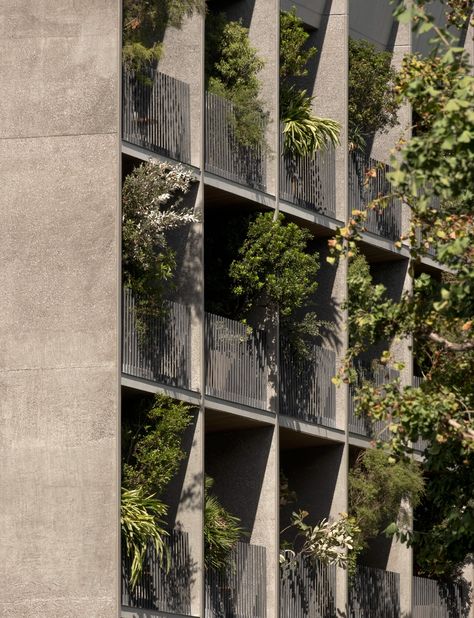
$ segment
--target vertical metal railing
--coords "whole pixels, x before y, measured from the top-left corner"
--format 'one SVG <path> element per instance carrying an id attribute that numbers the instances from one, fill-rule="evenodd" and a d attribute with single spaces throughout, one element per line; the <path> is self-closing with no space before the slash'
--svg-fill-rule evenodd
<path id="1" fill-rule="evenodd" d="M 355 367 L 357 375 L 357 380 L 355 384 L 351 384 L 349 391 L 349 431 L 363 436 L 385 440 L 389 438 L 389 432 L 386 428 L 387 423 L 384 421 L 378 421 L 374 422 L 365 415 L 357 415 L 355 399 L 358 390 L 364 382 L 370 382 L 377 386 L 380 386 L 399 378 L 400 375 L 398 371 L 388 367 L 380 365 L 373 367 L 366 363 L 358 362 Z"/>
<path id="2" fill-rule="evenodd" d="M 123 69 L 122 120 L 122 134 L 124 140 L 161 155 L 186 163 L 191 162 L 190 108 L 190 88 L 188 84 L 158 71 L 151 64 L 148 69 L 142 71 L 138 74 L 131 70 Z"/>
<path id="3" fill-rule="evenodd" d="M 318 151 L 311 157 L 292 156 L 283 154 L 280 159 L 280 198 L 309 210 L 323 214 L 330 217 L 336 218 L 335 163 L 335 148 L 330 145 L 327 149 Z M 281 152 L 283 153 L 284 138 L 281 136 Z"/>
<path id="4" fill-rule="evenodd" d="M 217 95 L 207 92 L 206 97 L 205 170 L 228 179 L 237 183 L 246 185 L 257 189 L 264 190 L 266 186 L 266 154 L 264 144 L 248 146 L 240 144 L 236 136 L 235 123 L 235 113 L 233 103 Z M 265 124 L 262 119 L 261 131 L 265 133 Z"/>
<path id="5" fill-rule="evenodd" d="M 168 560 L 158 557 L 152 543 L 148 548 L 142 572 L 135 587 L 130 587 L 131 559 L 125 554 L 122 558 L 122 605 L 130 607 L 178 613 L 187 615 L 191 615 L 191 596 L 192 562 L 190 556 L 188 534 L 184 532 L 174 531 L 166 540 L 169 556 Z"/>
<path id="6" fill-rule="evenodd" d="M 280 567 L 280 618 L 331 618 L 336 616 L 336 568 L 307 558 L 299 557 Z"/>
<path id="7" fill-rule="evenodd" d="M 413 581 L 413 618 L 466 618 L 469 614 L 470 603 L 469 592 L 469 586 L 467 582 L 460 583 L 456 582 L 450 583 L 440 582 L 426 578 L 414 576 Z"/>
<path id="8" fill-rule="evenodd" d="M 314 423 L 335 427 L 336 423 L 335 388 L 332 379 L 336 373 L 336 359 L 334 351 L 315 345 L 310 346 L 308 356 L 298 357 L 291 349 L 287 342 L 283 340 L 280 346 L 280 413 Z"/>
<path id="9" fill-rule="evenodd" d="M 392 189 L 386 173 L 390 171 L 389 166 L 367 156 L 359 151 L 352 151 L 348 159 L 349 167 L 349 216 L 353 210 L 365 211 L 370 203 L 376 198 L 391 194 Z M 391 240 L 398 240 L 402 231 L 402 209 L 400 200 L 391 198 L 386 206 L 369 210 L 365 226 L 370 232 Z"/>
<path id="10" fill-rule="evenodd" d="M 227 567 L 221 571 L 207 569 L 205 575 L 205 618 L 266 618 L 266 552 L 264 547 L 239 542 L 230 554 Z"/>
<path id="11" fill-rule="evenodd" d="M 206 382 L 206 394 L 211 396 L 261 409 L 268 409 L 268 369 L 266 331 L 253 329 L 240 322 L 206 312 L 205 319 Z"/>
<path id="12" fill-rule="evenodd" d="M 350 618 L 400 618 L 400 574 L 374 568 L 358 565 L 355 573 L 349 581 L 349 600 Z"/>
<path id="13" fill-rule="evenodd" d="M 122 335 L 122 371 L 126 374 L 164 384 L 184 388 L 190 388 L 191 376 L 191 320 L 189 307 L 175 302 L 167 301 L 163 303 L 162 313 L 158 315 L 143 315 L 137 309 L 137 305 L 130 289 L 124 287 L 123 294 Z"/>

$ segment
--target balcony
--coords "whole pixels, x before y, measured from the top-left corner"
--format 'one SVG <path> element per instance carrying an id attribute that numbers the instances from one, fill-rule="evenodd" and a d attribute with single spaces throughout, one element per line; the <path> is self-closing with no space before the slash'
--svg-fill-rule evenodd
<path id="1" fill-rule="evenodd" d="M 257 545 L 242 543 L 237 543 L 229 558 L 227 568 L 222 571 L 207 569 L 205 573 L 205 618 L 266 618 L 266 555 L 265 548 Z"/>
<path id="2" fill-rule="evenodd" d="M 379 618 L 392 618 L 400 616 L 400 574 L 379 569 L 358 565 L 356 571 L 349 584 L 349 600 L 350 616 L 360 618 L 367 616 L 371 616 Z"/>
<path id="3" fill-rule="evenodd" d="M 121 601 L 123 606 L 132 608 L 162 611 L 184 615 L 191 615 L 191 592 L 192 566 L 190 557 L 188 535 L 184 532 L 173 531 L 167 541 L 169 553 L 169 564 L 160 562 L 153 545 L 150 545 L 145 559 L 143 571 L 135 588 L 130 588 L 131 559 L 125 556 L 122 559 L 122 586 Z"/>
<path id="4" fill-rule="evenodd" d="M 184 305 L 169 301 L 165 302 L 162 313 L 156 316 L 150 315 L 137 317 L 137 306 L 130 289 L 125 288 L 123 292 L 122 329 L 122 370 L 125 374 L 159 383 L 165 385 L 189 389 L 191 382 L 191 325 L 190 308 Z"/>
<path id="5" fill-rule="evenodd" d="M 280 566 L 280 618 L 296 617 L 301 618 L 331 617 L 336 615 L 336 567 L 328 566 L 310 559 L 298 557 L 294 561 Z"/>
<path id="6" fill-rule="evenodd" d="M 349 407 L 349 431 L 358 435 L 373 439 L 389 439 L 389 434 L 385 421 L 380 421 L 374 422 L 366 416 L 356 415 L 356 411 L 355 398 L 357 389 L 361 387 L 364 382 L 369 382 L 377 386 L 380 386 L 399 378 L 399 372 L 391 368 L 380 365 L 373 367 L 367 364 L 359 362 L 356 367 L 357 377 L 357 383 L 350 386 Z"/>
<path id="7" fill-rule="evenodd" d="M 329 427 L 336 427 L 335 387 L 331 380 L 336 373 L 336 359 L 333 351 L 315 345 L 311 346 L 309 358 L 296 358 L 287 345 L 283 342 L 280 347 L 280 413 L 308 422 Z"/>
<path id="8" fill-rule="evenodd" d="M 470 601 L 469 594 L 470 593 L 469 586 L 466 581 L 459 583 L 452 583 L 440 582 L 426 578 L 414 576 L 413 579 L 413 618 L 451 617 L 462 618 L 469 616 Z"/>
<path id="9" fill-rule="evenodd" d="M 358 151 L 354 151 L 349 154 L 349 216 L 353 210 L 367 211 L 367 207 L 374 199 L 390 194 L 392 190 L 387 174 L 390 170 L 389 166 Z M 402 232 L 402 209 L 400 201 L 392 198 L 388 202 L 387 206 L 369 210 L 365 224 L 367 231 L 393 241 L 398 240 Z"/>
<path id="10" fill-rule="evenodd" d="M 239 184 L 263 191 L 266 187 L 266 154 L 264 145 L 248 146 L 240 144 L 237 138 L 234 123 L 234 108 L 231 102 L 217 95 L 207 92 L 205 96 L 206 115 L 205 120 L 206 124 L 205 139 L 205 170 L 209 172 Z M 262 122 L 262 131 L 266 130 Z"/>
<path id="11" fill-rule="evenodd" d="M 205 320 L 206 380 L 206 395 L 264 410 L 268 410 L 268 376 L 267 339 L 265 331 L 254 329 L 240 322 L 206 312 Z"/>
<path id="12" fill-rule="evenodd" d="M 335 149 L 329 146 L 327 150 L 318 151 L 311 157 L 290 156 L 282 154 L 280 161 L 280 198 L 284 200 L 313 212 L 319 213 L 329 217 L 336 218 L 335 162 Z M 281 147 L 283 144 L 283 137 L 281 137 Z"/>
<path id="13" fill-rule="evenodd" d="M 157 154 L 185 163 L 191 163 L 190 98 L 190 85 L 158 71 L 151 65 L 148 70 L 138 76 L 132 71 L 124 69 L 123 73 L 122 136 L 125 141 Z"/>

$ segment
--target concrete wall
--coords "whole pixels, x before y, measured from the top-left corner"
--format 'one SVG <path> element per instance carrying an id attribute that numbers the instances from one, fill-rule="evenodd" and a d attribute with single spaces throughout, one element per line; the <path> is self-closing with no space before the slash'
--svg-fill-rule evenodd
<path id="1" fill-rule="evenodd" d="M 119 225 L 119 128 L 120 108 L 119 1 L 107 0 L 59 3 L 47 0 L 40 2 L 3 2 L 0 26 L 1 84 L 0 172 L 2 179 L 0 249 L 0 279 L 2 291 L 0 302 L 0 447 L 2 454 L 0 493 L 2 497 L 0 543 L 0 615 L 23 617 L 54 616 L 111 618 L 118 615 L 119 531 L 119 263 L 120 256 Z"/>

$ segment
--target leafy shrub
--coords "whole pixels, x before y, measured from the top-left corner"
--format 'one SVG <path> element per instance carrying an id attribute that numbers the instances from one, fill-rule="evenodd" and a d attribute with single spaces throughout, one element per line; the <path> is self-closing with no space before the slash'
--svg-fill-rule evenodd
<path id="1" fill-rule="evenodd" d="M 221 13 L 216 15 L 210 14 L 206 21 L 206 86 L 208 91 L 226 99 L 233 104 L 233 114 L 230 119 L 233 124 L 237 141 L 243 146 L 254 146 L 264 144 L 265 129 L 267 118 L 263 103 L 260 98 L 261 87 L 257 75 L 264 65 L 263 61 L 258 57 L 256 49 L 250 44 L 247 28 L 242 25 L 242 21 L 227 21 L 225 14 Z"/>
<path id="2" fill-rule="evenodd" d="M 367 139 L 381 131 L 385 131 L 397 124 L 397 115 L 398 105 L 396 93 L 394 86 L 397 74 L 391 65 L 391 53 L 377 50 L 375 46 L 367 41 L 349 39 L 349 139 L 354 147 L 364 147 Z"/>

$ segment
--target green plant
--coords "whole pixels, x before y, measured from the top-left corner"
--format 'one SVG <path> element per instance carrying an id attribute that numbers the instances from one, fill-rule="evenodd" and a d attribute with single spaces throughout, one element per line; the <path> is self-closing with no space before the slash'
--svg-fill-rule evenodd
<path id="1" fill-rule="evenodd" d="M 151 542 L 154 546 L 158 557 L 162 563 L 169 558 L 164 540 L 168 535 L 164 527 L 163 517 L 167 514 L 167 507 L 152 495 L 147 496 L 142 488 L 132 489 L 121 488 L 121 528 L 122 544 L 128 557 L 132 558 L 130 584 L 133 589 L 136 585 L 143 569 L 143 564 L 147 549 Z"/>
<path id="2" fill-rule="evenodd" d="M 242 25 L 242 21 L 228 21 L 223 13 L 215 15 L 210 13 L 206 21 L 206 87 L 208 91 L 232 102 L 232 113 L 230 119 L 233 125 L 236 139 L 241 146 L 257 146 L 265 143 L 265 129 L 267 122 L 267 115 L 260 97 L 261 86 L 257 76 L 265 64 L 258 56 L 256 50 L 250 43 L 247 28 Z"/>
<path id="3" fill-rule="evenodd" d="M 130 489 L 140 489 L 146 495 L 154 494 L 158 496 L 162 495 L 167 486 L 175 475 L 185 455 L 181 445 L 183 431 L 192 423 L 192 408 L 187 404 L 162 395 L 156 395 L 152 403 L 147 398 L 134 407 L 134 415 L 130 420 L 124 419 L 122 431 L 122 476 L 124 486 Z"/>
<path id="4" fill-rule="evenodd" d="M 280 119 L 283 124 L 284 141 L 283 148 L 284 153 L 294 158 L 298 156 L 313 156 L 315 152 L 330 145 L 339 145 L 340 124 L 332 119 L 318 117 L 313 114 L 312 109 L 313 98 L 308 95 L 306 90 L 299 88 L 292 82 L 296 78 L 305 76 L 308 72 L 308 64 L 316 53 L 316 47 L 307 47 L 307 42 L 309 35 L 304 29 L 302 20 L 296 14 L 295 7 L 290 11 L 281 11 L 280 16 Z"/>
<path id="5" fill-rule="evenodd" d="M 418 505 L 424 490 L 423 472 L 420 466 L 412 460 L 396 460 L 388 453 L 381 449 L 371 449 L 361 452 L 349 473 L 349 512 L 354 519 L 360 531 L 356 540 L 357 545 L 363 548 L 367 547 L 368 541 L 385 531 L 394 534 L 397 530 L 409 527 L 410 523 L 410 515 L 401 506 L 403 500 L 408 500 L 413 508 Z"/>
<path id="6" fill-rule="evenodd" d="M 192 174 L 180 165 L 175 166 L 151 160 L 134 169 L 125 179 L 122 191 L 122 269 L 123 285 L 129 288 L 135 293 L 138 312 L 147 313 L 160 312 L 162 308 L 163 293 L 166 285 L 170 287 L 176 263 L 175 253 L 168 244 L 166 232 L 199 221 L 191 209 L 183 205 L 183 197 L 190 189 L 193 179 Z"/>
<path id="7" fill-rule="evenodd" d="M 183 20 L 196 12 L 205 12 L 205 0 L 123 0 L 123 46 L 122 53 L 124 65 L 139 73 L 152 63 L 156 62 L 160 59 L 162 52 L 162 46 L 161 41 L 167 26 L 178 28 L 182 26 Z"/>
<path id="8" fill-rule="evenodd" d="M 384 131 L 397 124 L 397 112 L 399 105 L 395 88 L 396 72 L 391 65 L 391 53 L 380 51 L 372 44 L 364 40 L 349 39 L 349 140 L 354 147 L 363 148 L 368 138 L 380 131 Z"/>
<path id="9" fill-rule="evenodd" d="M 213 479 L 206 475 L 205 480 L 205 500 L 204 525 L 205 564 L 207 569 L 224 570 L 228 565 L 228 561 L 230 553 L 245 532 L 240 525 L 240 519 L 227 511 L 220 503 L 216 496 L 212 495 L 211 491 L 214 483 Z"/>

